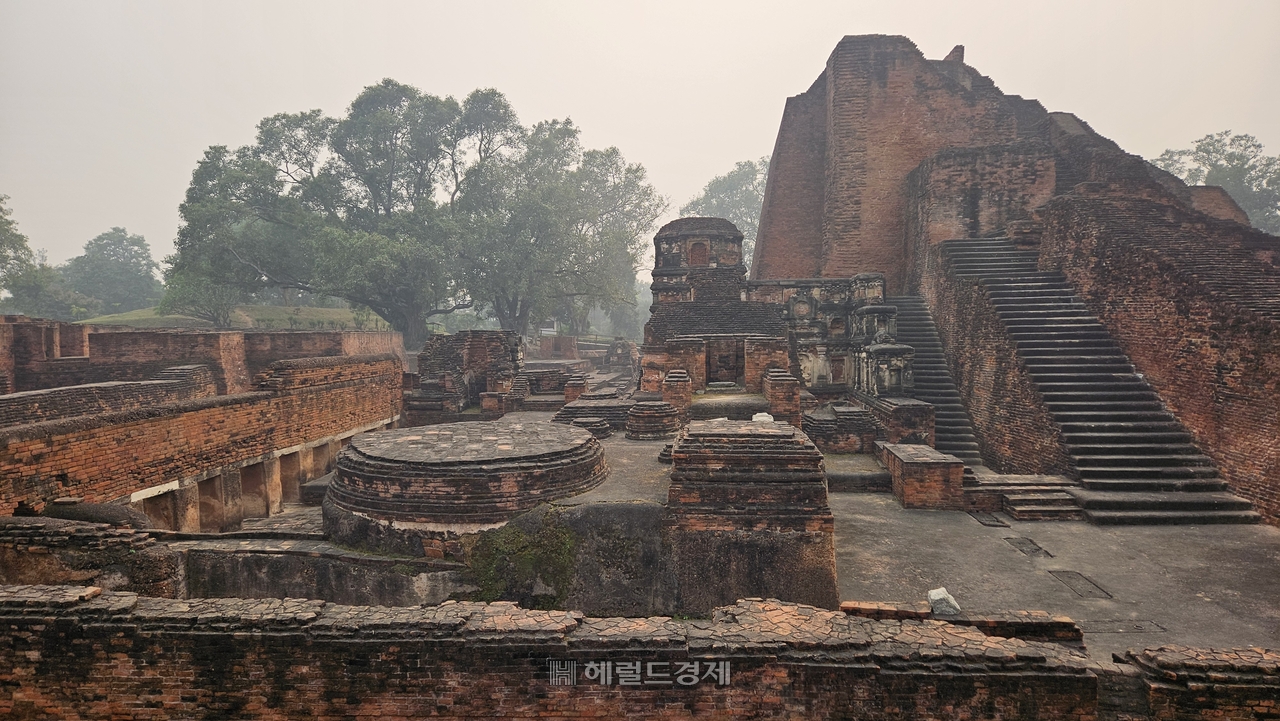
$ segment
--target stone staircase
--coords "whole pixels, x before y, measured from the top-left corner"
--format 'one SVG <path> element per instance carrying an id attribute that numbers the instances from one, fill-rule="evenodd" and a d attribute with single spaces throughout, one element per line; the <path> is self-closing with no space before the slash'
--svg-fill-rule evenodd
<path id="1" fill-rule="evenodd" d="M 1078 483 L 1061 476 L 980 474 L 965 483 L 966 496 L 975 500 L 984 495 L 996 496 L 991 502 L 978 501 L 979 505 L 994 509 L 998 508 L 1016 520 L 1029 521 L 1058 520 L 1080 520 L 1085 517 L 1071 491 L 1079 487 Z"/>
<path id="2" fill-rule="evenodd" d="M 899 296 L 885 298 L 885 304 L 897 307 L 897 342 L 912 346 L 915 350 L 914 368 L 915 398 L 933 404 L 935 408 L 935 449 L 960 458 L 968 467 L 981 466 L 983 462 L 969 416 L 961 401 L 960 395 L 946 363 L 938 333 L 931 314 L 923 298 L 916 296 Z"/>
<path id="3" fill-rule="evenodd" d="M 1261 519 L 1248 501 L 1229 492 L 1212 462 L 1193 445 L 1190 434 L 1166 408 L 1152 387 L 1139 375 L 1101 322 L 1087 310 L 1061 273 L 1037 271 L 1037 251 L 1017 249 L 1009 239 L 947 240 L 941 247 L 953 277 L 978 281 L 990 299 L 1046 407 L 1061 431 L 1064 446 L 1080 480 L 1080 486 L 1066 489 L 1090 521 L 1099 524 L 1173 524 L 1256 523 Z"/>

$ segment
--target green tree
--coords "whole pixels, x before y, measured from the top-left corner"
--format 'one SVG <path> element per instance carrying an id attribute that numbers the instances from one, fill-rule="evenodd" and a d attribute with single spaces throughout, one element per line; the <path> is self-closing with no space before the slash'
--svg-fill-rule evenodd
<path id="1" fill-rule="evenodd" d="M 644 180 L 643 167 L 626 164 L 616 150 L 582 152 L 573 125 L 554 121 L 526 131 L 501 93 L 490 89 L 474 91 L 463 100 L 435 97 L 389 79 L 363 90 L 341 119 L 325 118 L 319 111 L 271 116 L 259 123 L 256 143 L 242 148 L 211 147 L 196 169 L 180 212 L 183 219 L 169 273 L 191 273 L 249 292 L 290 289 L 340 298 L 370 308 L 404 334 L 407 347 L 416 347 L 424 340 L 431 317 L 482 304 L 508 327 L 525 331 L 529 318 L 551 312 L 557 299 L 576 298 L 581 302 L 614 303 L 616 278 L 633 271 L 636 254 L 635 227 L 650 227 L 663 201 Z"/>
<path id="2" fill-rule="evenodd" d="M 1271 234 L 1280 234 L 1280 156 L 1265 156 L 1263 146 L 1255 137 L 1245 134 L 1233 134 L 1229 129 L 1200 138 L 1190 149 L 1177 150 L 1169 149 L 1153 160 L 1153 164 L 1177 176 L 1190 185 L 1214 185 L 1222 187 L 1247 214 L 1252 225 Z"/>
<path id="3" fill-rule="evenodd" d="M 364 89 L 341 119 L 326 118 L 318 111 L 271 116 L 259 124 L 256 144 L 231 151 L 221 145 L 210 148 L 197 168 L 181 210 L 184 222 L 176 243 L 175 270 L 189 266 L 213 279 L 249 291 L 269 286 L 337 297 L 368 307 L 404 334 L 407 346 L 416 347 L 424 340 L 428 318 L 473 305 L 456 280 L 454 247 L 460 233 L 449 209 L 468 183 L 474 167 L 501 151 L 518 127 L 504 97 L 492 90 L 476 90 L 461 103 L 451 98 L 439 98 L 391 80 Z"/>
<path id="4" fill-rule="evenodd" d="M 464 262 L 464 283 L 472 296 L 497 318 L 502 328 L 526 335 L 531 322 L 557 315 L 568 323 L 571 331 L 583 331 L 589 310 L 596 305 L 606 308 L 632 303 L 635 271 L 644 246 L 644 236 L 667 207 L 666 201 L 646 179 L 644 167 L 627 163 L 618 149 L 583 150 L 577 128 L 569 121 L 552 121 L 537 123 L 509 155 L 488 165 L 471 190 L 460 199 L 468 240 L 457 253 Z"/>
<path id="5" fill-rule="evenodd" d="M 24 269 L 34 261 L 27 237 L 18 230 L 16 222 L 11 218 L 12 210 L 5 205 L 10 197 L 0 194 L 0 290 L 8 290 L 12 275 Z"/>
<path id="6" fill-rule="evenodd" d="M 69 286 L 59 269 L 47 263 L 44 250 L 33 254 L 30 260 L 19 265 L 6 275 L 5 281 L 6 289 L 11 295 L 2 302 L 4 310 L 18 312 L 33 317 L 70 321 L 81 320 L 98 315 L 101 309 L 101 301 L 77 292 Z"/>
<path id="7" fill-rule="evenodd" d="M 758 229 L 766 184 L 770 157 L 765 156 L 755 161 L 740 161 L 726 174 L 714 177 L 704 187 L 702 193 L 681 207 L 680 214 L 685 217 L 694 216 L 717 217 L 724 218 L 734 223 L 744 235 L 743 248 L 743 264 L 750 266 Z"/>
<path id="8" fill-rule="evenodd" d="M 84 254 L 71 259 L 60 268 L 69 288 L 83 295 L 101 300 L 103 313 L 118 313 L 157 305 L 164 290 L 155 275 L 159 266 L 152 258 L 149 246 L 142 236 L 129 234 L 124 228 L 115 227 L 87 242 L 84 248 Z"/>
<path id="9" fill-rule="evenodd" d="M 236 306 L 243 302 L 245 294 L 239 287 L 210 279 L 211 274 L 195 271 L 189 265 L 166 273 L 165 293 L 156 311 L 156 315 L 182 315 L 207 321 L 217 328 L 231 328 Z"/>

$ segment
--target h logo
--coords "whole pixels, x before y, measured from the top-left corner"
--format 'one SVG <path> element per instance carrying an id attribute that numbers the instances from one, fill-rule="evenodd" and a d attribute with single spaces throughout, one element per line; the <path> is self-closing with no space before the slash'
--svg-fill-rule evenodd
<path id="1" fill-rule="evenodd" d="M 548 676 L 550 685 L 576 685 L 576 661 L 568 660 L 548 659 Z"/>

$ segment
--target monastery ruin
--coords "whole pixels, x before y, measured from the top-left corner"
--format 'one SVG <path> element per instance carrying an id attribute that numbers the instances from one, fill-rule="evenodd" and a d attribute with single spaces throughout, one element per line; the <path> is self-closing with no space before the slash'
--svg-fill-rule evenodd
<path id="1" fill-rule="evenodd" d="M 1220 187 L 1190 187 L 1097 134 L 1082 119 L 1003 92 L 964 61 L 963 47 L 932 61 L 902 36 L 846 36 L 810 89 L 785 101 L 749 278 L 739 229 L 722 218 L 679 218 L 654 236 L 653 305 L 641 344 L 475 330 L 436 336 L 407 352 L 396 332 L 154 331 L 2 317 L 0 348 L 0 716 L 7 718 L 417 718 L 1280 719 L 1280 392 L 1280 239 L 1258 231 Z"/>

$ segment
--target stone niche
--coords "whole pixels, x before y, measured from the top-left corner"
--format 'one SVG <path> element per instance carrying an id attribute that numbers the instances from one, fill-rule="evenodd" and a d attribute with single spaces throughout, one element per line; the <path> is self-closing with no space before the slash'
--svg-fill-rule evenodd
<path id="1" fill-rule="evenodd" d="M 324 504 L 324 531 L 334 540 L 348 546 L 419 556 L 440 547 L 439 541 L 500 526 L 509 519 L 540 504 L 584 492 L 600 484 L 609 472 L 601 445 L 590 431 L 562 424 L 469 422 L 387 431 L 358 436 L 340 453 Z"/>
<path id="2" fill-rule="evenodd" d="M 740 598 L 773 597 L 830 608 L 838 607 L 834 550 L 834 523 L 828 502 L 822 454 L 802 431 L 786 423 L 717 420 L 691 422 L 678 436 L 672 448 L 673 463 L 666 524 L 680 596 L 679 605 L 686 613 L 702 613 Z"/>

